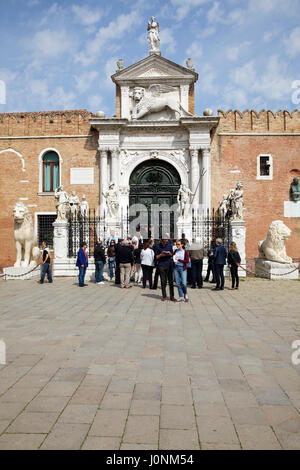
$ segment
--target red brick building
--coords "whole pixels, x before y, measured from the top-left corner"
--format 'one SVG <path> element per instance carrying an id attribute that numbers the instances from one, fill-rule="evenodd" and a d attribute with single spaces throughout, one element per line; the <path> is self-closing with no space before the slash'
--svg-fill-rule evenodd
<path id="1" fill-rule="evenodd" d="M 17 201 L 23 201 L 29 208 L 37 231 L 42 230 L 44 216 L 55 216 L 55 204 L 53 195 L 54 185 L 62 184 L 69 194 L 74 189 L 80 197 L 85 194 L 91 208 L 98 208 L 100 201 L 101 163 L 99 157 L 98 142 L 99 138 L 97 127 L 92 124 L 96 116 L 85 110 L 68 111 L 0 114 L 0 268 L 14 264 L 15 255 L 13 229 L 14 225 L 12 213 L 14 205 Z M 281 219 L 293 232 L 286 244 L 288 255 L 296 259 L 300 259 L 300 217 L 285 217 L 284 202 L 289 200 L 289 190 L 292 179 L 300 175 L 300 112 L 272 111 L 248 111 L 241 112 L 231 110 L 225 113 L 221 110 L 214 118 L 215 125 L 211 127 L 210 159 L 211 163 L 210 189 L 211 199 L 210 206 L 217 208 L 224 194 L 228 194 L 240 179 L 243 183 L 245 208 L 244 219 L 246 223 L 246 258 L 250 260 L 257 256 L 257 243 L 266 236 L 268 227 L 273 220 Z M 71 171 L 84 168 L 93 169 L 90 184 L 80 184 Z M 188 86 L 186 97 L 189 111 L 193 113 L 194 103 L 194 81 L 198 78 L 196 73 Z M 120 118 L 120 113 L 122 96 L 117 83 L 116 117 L 111 120 Z M 162 58 L 157 58 L 160 67 L 164 62 L 172 63 Z M 53 176 L 45 183 L 45 177 L 49 173 Z M 188 72 L 182 67 L 178 66 L 183 74 Z"/>

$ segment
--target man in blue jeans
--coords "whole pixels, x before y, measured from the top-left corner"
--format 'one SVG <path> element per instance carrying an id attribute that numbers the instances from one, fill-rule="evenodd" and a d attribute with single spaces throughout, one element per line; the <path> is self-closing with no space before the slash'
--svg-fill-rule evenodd
<path id="1" fill-rule="evenodd" d="M 223 242 L 221 238 L 217 238 L 216 241 L 216 246 L 213 253 L 214 261 L 215 276 L 216 282 L 216 286 L 213 290 L 224 290 L 224 265 L 226 264 L 226 260 L 227 256 L 226 250 L 222 245 Z"/>
<path id="2" fill-rule="evenodd" d="M 106 259 L 103 247 L 101 241 L 97 241 L 95 245 L 94 253 L 95 265 L 95 279 L 97 284 L 104 284 L 104 279 L 103 274 L 104 264 L 106 263 Z"/>
<path id="3" fill-rule="evenodd" d="M 86 272 L 86 270 L 88 266 L 88 257 L 86 252 L 87 244 L 86 242 L 83 242 L 79 251 L 78 252 L 76 265 L 79 269 L 79 287 L 83 287 L 88 285 L 84 284 L 84 280 Z"/>
<path id="4" fill-rule="evenodd" d="M 50 262 L 51 262 L 49 249 L 46 241 L 42 241 L 42 246 L 43 251 L 42 258 L 43 262 L 42 260 L 43 265 L 41 277 L 40 284 L 44 283 L 45 276 L 47 273 L 48 282 L 51 283 L 53 282 L 52 277 L 50 266 Z"/>

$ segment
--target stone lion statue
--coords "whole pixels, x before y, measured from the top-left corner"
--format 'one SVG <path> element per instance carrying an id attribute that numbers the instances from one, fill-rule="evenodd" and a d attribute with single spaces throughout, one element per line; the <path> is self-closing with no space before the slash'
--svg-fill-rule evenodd
<path id="1" fill-rule="evenodd" d="M 277 220 L 272 222 L 269 228 L 266 238 L 258 243 L 259 257 L 260 258 L 275 262 L 282 263 L 292 263 L 292 258 L 287 256 L 284 241 L 290 237 L 291 231 L 281 220 Z"/>
<path id="2" fill-rule="evenodd" d="M 13 211 L 14 221 L 14 235 L 16 250 L 17 255 L 16 260 L 14 267 L 26 267 L 31 266 L 33 267 L 37 265 L 40 254 L 40 251 L 37 245 L 37 242 L 33 227 L 32 219 L 28 209 L 22 202 L 17 202 L 14 207 Z"/>
<path id="3" fill-rule="evenodd" d="M 151 113 L 156 113 L 168 108 L 174 111 L 176 118 L 183 116 L 191 116 L 191 114 L 184 109 L 174 95 L 175 88 L 167 85 L 153 84 L 147 89 L 138 86 L 134 88 L 130 94 L 133 100 L 132 119 L 139 119 Z"/>

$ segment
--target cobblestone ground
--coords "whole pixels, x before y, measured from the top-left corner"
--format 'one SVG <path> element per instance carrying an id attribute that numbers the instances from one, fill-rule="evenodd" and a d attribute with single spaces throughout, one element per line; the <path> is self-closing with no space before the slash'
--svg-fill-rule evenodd
<path id="1" fill-rule="evenodd" d="M 292 342 L 300 338 L 300 283 L 296 281 L 272 281 L 252 279 L 242 282 L 240 291 L 211 292 L 211 283 L 201 290 L 190 290 L 190 302 L 185 304 L 162 303 L 158 291 L 143 290 L 139 286 L 124 291 L 108 283 L 104 286 L 92 284 L 82 290 L 77 287 L 74 279 L 55 279 L 55 284 L 39 286 L 35 280 L 0 282 L 0 336 L 7 344 L 7 365 L 0 366 L 0 449 L 238 449 L 300 449 L 300 367 L 291 363 Z"/>

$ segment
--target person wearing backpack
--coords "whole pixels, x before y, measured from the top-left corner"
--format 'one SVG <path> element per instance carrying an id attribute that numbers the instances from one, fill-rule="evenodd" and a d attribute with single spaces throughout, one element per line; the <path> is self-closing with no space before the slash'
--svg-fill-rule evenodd
<path id="1" fill-rule="evenodd" d="M 174 271 L 175 279 L 178 289 L 179 299 L 176 301 L 180 302 L 184 301 L 188 302 L 187 287 L 187 267 L 190 262 L 189 252 L 185 248 L 183 241 L 178 239 L 176 242 L 176 249 L 173 257 L 174 263 Z"/>

